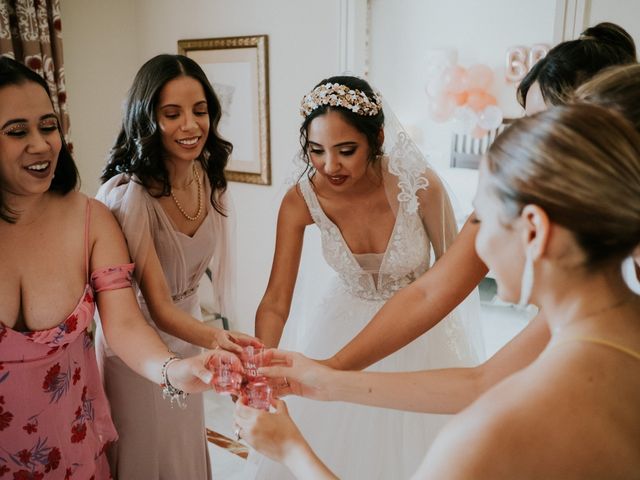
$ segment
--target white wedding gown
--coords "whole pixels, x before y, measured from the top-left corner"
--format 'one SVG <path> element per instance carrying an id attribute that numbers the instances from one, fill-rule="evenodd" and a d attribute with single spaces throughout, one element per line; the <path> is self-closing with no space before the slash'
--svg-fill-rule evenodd
<path id="1" fill-rule="evenodd" d="M 395 225 L 385 254 L 354 255 L 349 249 L 338 228 L 323 211 L 308 179 L 300 180 L 300 187 L 313 219 L 320 230 L 323 255 L 333 272 L 329 282 L 321 282 L 316 271 L 308 279 L 303 303 L 294 306 L 285 327 L 279 348 L 301 352 L 314 359 L 328 358 L 358 334 L 391 296 L 400 289 L 408 285 L 428 269 L 430 263 L 431 245 L 423 224 L 408 196 L 400 197 Z M 286 400 L 291 415 L 314 450 L 340 479 L 406 479 L 415 471 L 448 416 L 411 413 L 339 402 L 323 402 L 288 396 Z M 472 366 L 478 363 L 478 351 L 469 340 L 466 324 L 459 315 L 452 314 L 427 333 L 400 350 L 370 367 L 371 371 L 410 371 L 448 367 Z M 286 468 L 264 457 L 253 455 L 248 461 L 257 479 L 282 480 L 293 478 Z M 299 277 L 295 294 L 306 279 Z"/>

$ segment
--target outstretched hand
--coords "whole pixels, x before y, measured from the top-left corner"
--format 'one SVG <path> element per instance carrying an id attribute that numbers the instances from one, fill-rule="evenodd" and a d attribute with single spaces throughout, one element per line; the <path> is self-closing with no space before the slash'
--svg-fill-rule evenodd
<path id="1" fill-rule="evenodd" d="M 234 417 L 240 437 L 255 449 L 266 456 L 278 462 L 284 462 L 287 455 L 292 453 L 297 447 L 306 443 L 301 433 L 289 415 L 287 407 L 284 401 L 277 399 L 272 401 L 273 411 L 269 412 L 244 405 L 241 401 L 236 402 Z"/>
<path id="2" fill-rule="evenodd" d="M 289 415 L 287 407 L 284 401 L 276 399 L 272 401 L 272 412 L 247 407 L 241 402 L 236 403 L 234 419 L 237 429 L 238 435 L 256 450 L 266 456 L 287 466 L 296 478 L 324 480 L 337 480 L 336 476 L 330 471 L 314 453 L 298 428 Z"/>
<path id="3" fill-rule="evenodd" d="M 179 360 L 170 364 L 168 368 L 167 373 L 170 383 L 175 387 L 187 393 L 196 393 L 205 391 L 212 388 L 211 384 L 213 379 L 213 370 L 216 357 L 231 365 L 235 371 L 244 372 L 241 361 L 234 353 L 223 350 L 217 349 L 206 351 L 199 355 Z"/>
<path id="4" fill-rule="evenodd" d="M 271 379 L 272 386 L 275 396 L 280 397 L 291 394 L 318 400 L 326 400 L 330 399 L 328 388 L 330 383 L 333 370 L 299 353 L 274 349 L 269 349 L 264 354 L 266 364 L 271 366 L 258 368 L 258 373 Z"/>
<path id="5" fill-rule="evenodd" d="M 240 332 L 230 331 L 219 329 L 214 335 L 216 344 L 222 349 L 237 353 L 242 353 L 242 349 L 247 346 L 262 347 L 263 345 L 258 339 L 249 335 Z"/>

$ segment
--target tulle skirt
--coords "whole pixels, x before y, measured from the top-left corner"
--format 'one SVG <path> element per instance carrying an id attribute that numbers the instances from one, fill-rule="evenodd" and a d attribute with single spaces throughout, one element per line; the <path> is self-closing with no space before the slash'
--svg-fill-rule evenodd
<path id="1" fill-rule="evenodd" d="M 314 450 L 340 479 L 408 479 L 416 470 L 432 442 L 450 416 L 444 415 L 418 414 L 338 402 L 323 402 L 288 396 L 286 400 L 291 415 Z M 299 351 L 310 357 L 319 359 L 329 357 L 359 333 L 383 305 L 384 301 L 357 298 L 345 290 L 336 275 L 324 292 L 315 291 L 313 297 L 307 295 L 304 302 L 294 308 L 285 328 L 280 348 Z M 472 366 L 478 363 L 477 352 L 467 338 L 468 333 L 460 320 L 452 315 L 425 334 L 397 352 L 370 367 L 369 371 L 407 371 L 451 367 Z M 293 478 L 286 468 L 258 455 L 251 455 L 248 466 L 258 479 L 278 480 Z"/>

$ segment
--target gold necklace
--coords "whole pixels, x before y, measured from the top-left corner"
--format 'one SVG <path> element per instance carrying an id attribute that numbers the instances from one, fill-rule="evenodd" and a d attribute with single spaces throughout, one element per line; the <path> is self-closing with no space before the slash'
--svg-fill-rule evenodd
<path id="1" fill-rule="evenodd" d="M 188 215 L 183 208 L 179 202 L 175 195 L 172 187 L 171 191 L 171 195 L 176 206 L 180 212 L 187 220 L 192 221 L 196 221 L 200 216 L 202 212 L 201 184 L 199 175 L 196 167 L 194 162 L 193 167 L 193 174 L 195 179 L 197 183 L 197 188 L 198 208 L 197 213 L 193 216 Z"/>

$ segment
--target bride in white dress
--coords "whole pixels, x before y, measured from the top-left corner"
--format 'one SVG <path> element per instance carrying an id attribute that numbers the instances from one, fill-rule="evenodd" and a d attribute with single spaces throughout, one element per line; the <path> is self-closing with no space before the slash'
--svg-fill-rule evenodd
<path id="1" fill-rule="evenodd" d="M 451 204 L 442 182 L 395 119 L 385 118 L 380 98 L 363 79 L 344 76 L 323 80 L 303 100 L 301 112 L 304 118 L 301 130 L 302 157 L 308 167 L 284 197 L 279 214 L 275 254 L 269 284 L 256 314 L 256 335 L 268 346 L 298 351 L 314 358 L 328 358 L 357 335 L 391 296 L 421 275 L 442 255 L 457 233 Z M 415 471 L 428 447 L 448 416 L 410 413 L 344 403 L 317 402 L 302 398 L 288 398 L 289 412 L 314 450 L 341 479 L 382 479 L 405 478 Z M 468 307 L 478 300 L 474 296 L 423 336 L 369 368 L 378 371 L 404 371 L 475 365 L 480 359 L 481 335 Z M 328 278 L 318 270 L 298 272 L 306 226 L 312 224 L 319 228 L 324 259 L 333 272 Z M 255 478 L 278 480 L 292 478 L 286 468 L 260 456 L 251 466 L 256 469 Z"/>

